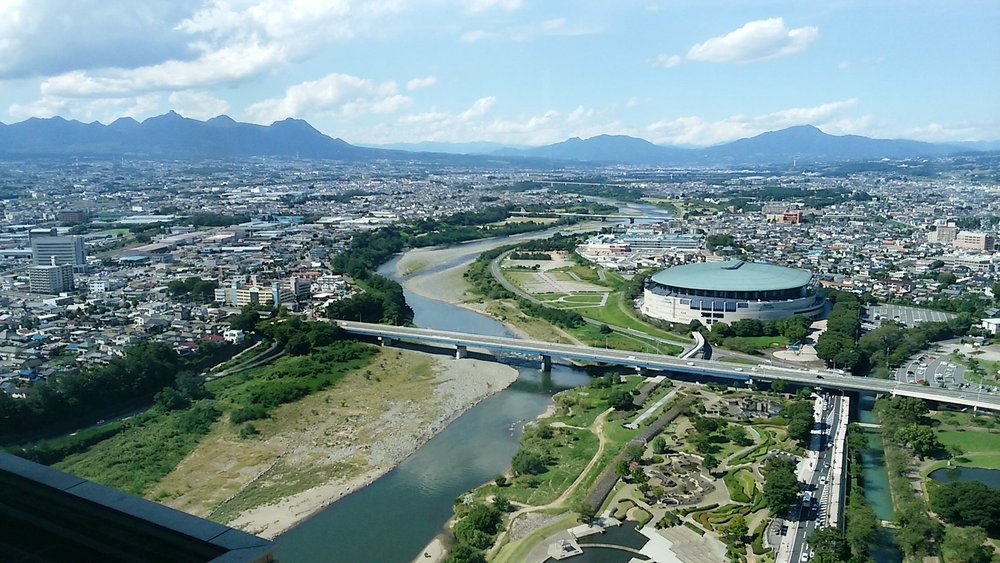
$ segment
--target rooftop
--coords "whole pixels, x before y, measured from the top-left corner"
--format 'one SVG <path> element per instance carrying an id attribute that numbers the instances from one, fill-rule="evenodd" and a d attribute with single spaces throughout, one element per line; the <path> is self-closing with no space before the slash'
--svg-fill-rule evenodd
<path id="1" fill-rule="evenodd" d="M 668 286 L 716 291 L 770 291 L 796 288 L 808 284 L 812 276 L 810 272 L 796 269 L 755 262 L 735 261 L 698 263 L 688 264 L 661 271 L 652 276 L 652 282 Z"/>

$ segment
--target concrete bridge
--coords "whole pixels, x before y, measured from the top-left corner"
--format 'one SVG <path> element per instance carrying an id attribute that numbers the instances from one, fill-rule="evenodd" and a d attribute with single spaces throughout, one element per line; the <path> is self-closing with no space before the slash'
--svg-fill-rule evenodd
<path id="1" fill-rule="evenodd" d="M 533 217 L 548 218 L 555 217 L 562 218 L 564 217 L 586 219 L 597 219 L 603 222 L 608 220 L 617 221 L 621 221 L 628 220 L 630 224 L 634 224 L 635 220 L 643 220 L 662 221 L 670 218 L 666 216 L 652 216 L 634 215 L 612 214 L 580 213 L 554 212 L 511 211 L 511 215 L 527 217 Z"/>
<path id="2" fill-rule="evenodd" d="M 745 380 L 773 381 L 778 380 L 825 389 L 916 397 L 925 400 L 1000 411 L 1000 397 L 961 390 L 936 388 L 881 379 L 843 375 L 827 370 L 787 368 L 767 365 L 746 366 L 638 352 L 634 352 L 531 340 L 488 336 L 410 327 L 403 327 L 348 321 L 335 321 L 347 333 L 381 339 L 384 346 L 398 340 L 453 348 L 457 357 L 463 357 L 471 347 L 494 354 L 512 352 L 538 356 L 541 370 L 550 370 L 553 358 L 631 367 L 640 373 L 652 370 Z"/>

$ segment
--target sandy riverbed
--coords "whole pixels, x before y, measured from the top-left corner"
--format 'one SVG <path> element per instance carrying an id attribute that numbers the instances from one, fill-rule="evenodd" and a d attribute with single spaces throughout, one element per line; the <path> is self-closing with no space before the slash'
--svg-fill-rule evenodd
<path id="1" fill-rule="evenodd" d="M 431 362 L 433 391 L 423 400 L 395 401 L 377 408 L 364 409 L 347 416 L 334 416 L 298 432 L 288 432 L 275 437 L 285 448 L 280 460 L 285 465 L 304 464 L 320 470 L 340 464 L 361 465 L 360 471 L 352 471 L 350 477 L 332 475 L 328 481 L 274 502 L 251 508 L 241 513 L 228 523 L 232 526 L 268 538 L 273 538 L 322 508 L 352 492 L 371 483 L 398 465 L 460 415 L 484 399 L 510 385 L 517 377 L 517 370 L 498 363 L 469 359 L 458 360 L 421 354 Z M 256 485 L 267 487 L 270 477 L 265 474 L 256 480 Z M 393 351 L 405 356 L 420 354 L 415 352 Z M 272 478 L 279 479 L 283 477 L 280 473 Z M 468 373 L 475 373 L 477 377 L 468 377 Z"/>

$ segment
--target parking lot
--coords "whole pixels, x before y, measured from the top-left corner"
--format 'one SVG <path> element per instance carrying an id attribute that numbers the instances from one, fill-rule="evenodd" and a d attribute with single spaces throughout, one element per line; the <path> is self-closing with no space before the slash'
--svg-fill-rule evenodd
<path id="1" fill-rule="evenodd" d="M 956 315 L 941 311 L 888 304 L 867 307 L 863 321 L 876 327 L 880 325 L 882 320 L 893 320 L 909 327 L 913 327 L 922 322 L 939 322 L 946 321 Z"/>
<path id="2" fill-rule="evenodd" d="M 929 385 L 937 386 L 944 382 L 949 388 L 964 383 L 965 366 L 949 361 L 947 354 L 940 355 L 929 353 L 923 353 L 911 359 L 895 371 L 897 381 L 915 384 L 926 380 Z"/>

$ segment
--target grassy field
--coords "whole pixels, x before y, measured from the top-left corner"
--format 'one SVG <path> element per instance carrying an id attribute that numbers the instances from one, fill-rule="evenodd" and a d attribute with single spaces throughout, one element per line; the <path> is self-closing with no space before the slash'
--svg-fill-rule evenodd
<path id="1" fill-rule="evenodd" d="M 622 306 L 619 294 L 613 294 L 608 297 L 608 303 L 603 307 L 597 307 L 582 309 L 578 311 L 583 316 L 603 323 L 633 329 L 658 338 L 680 342 L 687 342 L 691 340 L 657 328 L 636 318 L 630 311 L 626 311 Z"/>
<path id="2" fill-rule="evenodd" d="M 96 444 L 84 452 L 69 456 L 53 466 L 63 471 L 134 494 L 143 494 L 165 476 L 190 452 L 195 448 L 203 436 L 208 433 L 221 413 L 209 400 L 188 409 L 164 414 L 154 411 L 150 411 L 130 421 L 125 430 Z"/>
<path id="3" fill-rule="evenodd" d="M 748 353 L 752 353 L 771 348 L 775 348 L 784 347 L 790 344 L 789 340 L 783 336 L 761 336 L 757 337 L 730 337 L 723 340 L 723 347 Z"/>
<path id="4" fill-rule="evenodd" d="M 965 430 L 956 429 L 958 430 L 938 430 L 937 435 L 942 444 L 946 446 L 954 446 L 959 448 L 964 452 L 974 453 L 993 452 L 1000 453 L 1000 433 L 995 433 L 987 431 L 973 429 Z"/>

